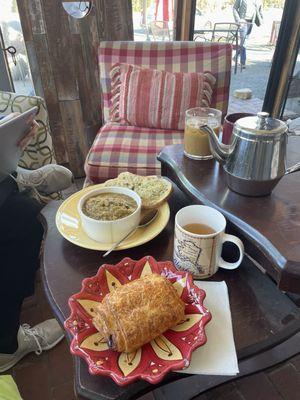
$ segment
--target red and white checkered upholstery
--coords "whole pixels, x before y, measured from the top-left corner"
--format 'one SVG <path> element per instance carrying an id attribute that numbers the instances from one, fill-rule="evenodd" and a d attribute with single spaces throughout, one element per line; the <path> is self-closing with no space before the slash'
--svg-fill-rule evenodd
<path id="1" fill-rule="evenodd" d="M 157 154 L 166 145 L 183 143 L 183 131 L 179 131 L 148 128 L 141 128 L 133 126 L 125 126 L 112 123 L 108 123 L 102 127 L 97 135 L 91 148 L 85 164 L 85 171 L 89 182 L 95 183 L 99 183 L 111 178 L 115 177 L 120 173 L 126 171 L 141 175 L 160 175 L 160 164 L 156 159 Z"/>
<path id="2" fill-rule="evenodd" d="M 109 117 L 110 95 L 110 68 L 116 63 L 123 63 L 132 64 L 144 67 L 175 72 L 199 72 L 210 71 L 215 76 L 216 81 L 211 107 L 221 110 L 225 116 L 227 112 L 231 69 L 231 45 L 224 43 L 179 42 L 139 42 L 105 41 L 100 43 L 99 50 L 100 83 L 102 88 L 104 117 L 107 122 Z"/>
<path id="3" fill-rule="evenodd" d="M 116 42 L 102 41 L 99 47 L 100 80 L 102 92 L 102 107 L 105 121 L 109 121 L 110 91 L 110 68 L 116 63 L 125 63 L 138 65 L 144 67 L 175 72 L 196 72 L 211 71 L 216 79 L 211 107 L 222 110 L 224 116 L 227 112 L 231 69 L 231 45 L 222 43 L 180 42 Z M 126 126 L 119 126 L 110 123 L 104 126 L 97 135 L 86 160 L 85 169 L 88 181 L 96 183 L 116 176 L 121 172 L 128 171 L 144 175 L 160 174 L 160 166 L 156 159 L 156 155 L 165 145 L 183 142 L 183 133 L 179 131 L 142 128 Z"/>

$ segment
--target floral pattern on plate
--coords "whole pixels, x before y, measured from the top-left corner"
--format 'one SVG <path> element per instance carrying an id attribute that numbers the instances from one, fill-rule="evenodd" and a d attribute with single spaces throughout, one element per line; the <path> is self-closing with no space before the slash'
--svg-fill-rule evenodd
<path id="1" fill-rule="evenodd" d="M 188 272 L 178 271 L 171 262 L 157 262 L 152 256 L 147 256 L 138 261 L 126 258 L 116 265 L 103 264 L 94 277 L 83 279 L 81 292 L 71 296 L 69 300 L 71 315 L 65 322 L 65 327 L 73 336 L 70 347 L 72 353 L 81 357 L 86 360 L 91 374 L 110 376 L 118 385 L 126 385 L 138 379 L 143 379 L 153 384 L 159 383 L 168 372 L 186 368 L 190 362 L 192 351 L 206 343 L 205 326 L 211 319 L 211 313 L 202 305 L 205 297 L 205 292 L 194 285 L 192 276 Z M 94 326 L 92 321 L 97 304 L 102 301 L 106 294 L 114 290 L 119 286 L 152 273 L 157 273 L 164 276 L 171 281 L 180 296 L 185 303 L 185 320 L 131 354 L 121 353 L 111 350 Z"/>

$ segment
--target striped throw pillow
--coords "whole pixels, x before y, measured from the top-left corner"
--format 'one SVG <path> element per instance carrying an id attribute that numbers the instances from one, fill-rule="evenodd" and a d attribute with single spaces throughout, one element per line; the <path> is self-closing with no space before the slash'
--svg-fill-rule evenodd
<path id="1" fill-rule="evenodd" d="M 122 63 L 114 64 L 110 72 L 111 82 L 111 95 L 110 120 L 113 122 L 117 122 L 128 125 L 160 129 L 169 129 L 184 130 L 185 112 L 188 108 L 198 107 L 209 107 L 211 100 L 215 78 L 210 72 L 196 73 L 170 72 L 144 68 L 138 66 Z"/>

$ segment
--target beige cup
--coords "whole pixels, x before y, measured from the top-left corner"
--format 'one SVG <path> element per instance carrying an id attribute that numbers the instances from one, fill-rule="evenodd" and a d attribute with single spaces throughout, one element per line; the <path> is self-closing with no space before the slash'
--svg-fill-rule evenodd
<path id="1" fill-rule="evenodd" d="M 210 148 L 208 134 L 203 130 L 201 128 L 202 125 L 207 125 L 211 127 L 215 132 L 218 137 L 219 135 L 221 123 L 221 119 L 222 113 L 218 110 L 213 108 L 201 107 L 196 107 L 198 108 L 193 108 L 186 111 L 185 121 L 184 142 L 184 154 L 188 157 L 194 159 L 200 160 L 204 160 L 213 158 Z"/>
<path id="2" fill-rule="evenodd" d="M 176 213 L 175 220 L 174 251 L 173 256 L 174 263 L 177 268 L 191 273 L 196 278 L 200 279 L 207 278 L 215 274 L 219 267 L 226 269 L 235 269 L 241 264 L 244 253 L 244 247 L 242 241 L 235 236 L 231 235 L 225 233 L 226 224 L 226 220 L 220 212 L 210 207 L 199 205 L 192 205 L 183 208 Z M 233 263 L 227 262 L 221 258 L 222 247 L 224 242 L 233 242 L 239 249 L 240 255 L 238 261 Z M 212 228 L 213 233 L 205 235 L 193 233 L 186 231 L 183 227 L 189 224 L 195 223 L 204 224 Z"/>

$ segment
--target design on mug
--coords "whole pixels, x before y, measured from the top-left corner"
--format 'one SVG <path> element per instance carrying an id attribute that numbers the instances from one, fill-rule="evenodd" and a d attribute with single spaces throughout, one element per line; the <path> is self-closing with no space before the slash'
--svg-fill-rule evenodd
<path id="1" fill-rule="evenodd" d="M 174 259 L 174 263 L 177 268 L 190 272 L 195 275 L 200 275 L 204 276 L 210 274 L 214 256 L 215 241 L 214 238 L 204 239 L 199 240 L 193 240 L 185 234 L 181 232 L 175 234 Z M 202 244 L 205 244 L 204 249 Z"/>
<path id="2" fill-rule="evenodd" d="M 200 264 L 200 257 L 203 249 L 194 242 L 190 240 L 182 240 L 182 241 L 177 239 L 178 241 L 177 247 L 175 249 L 175 255 L 176 259 L 182 263 L 180 267 L 189 271 L 193 271 L 197 270 L 197 272 L 201 273 L 203 272 L 202 268 Z"/>

